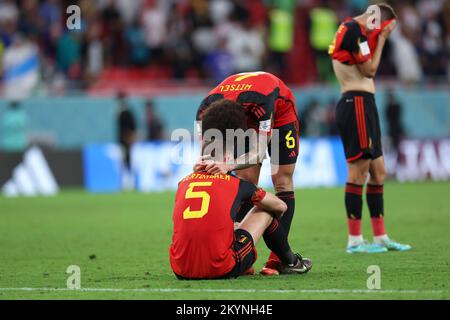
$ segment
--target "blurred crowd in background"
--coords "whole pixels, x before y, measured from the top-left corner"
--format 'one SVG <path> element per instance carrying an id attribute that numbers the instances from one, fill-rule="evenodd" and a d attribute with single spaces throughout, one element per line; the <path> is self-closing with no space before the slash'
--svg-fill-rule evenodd
<path id="1" fill-rule="evenodd" d="M 26 115 L 19 102 L 27 97 L 39 95 L 52 97 L 83 91 L 91 93 L 98 82 L 112 83 L 119 70 L 123 77 L 113 89 L 113 94 L 118 94 L 117 123 L 119 141 L 125 139 L 135 141 L 136 122 L 126 106 L 126 94 L 134 94 L 127 89 L 138 86 L 141 79 L 144 96 L 152 84 L 159 91 L 165 81 L 189 88 L 189 84 L 197 83 L 208 89 L 235 72 L 262 70 L 274 73 L 295 89 L 310 84 L 336 84 L 327 48 L 333 39 L 339 23 L 348 17 L 360 14 L 374 1 L 361 0 L 112 0 L 0 0 L 0 69 L 2 97 L 9 104 L 0 122 L 3 132 L 13 132 L 11 141 L 3 143 L 5 150 L 12 146 L 22 149 L 27 143 L 25 133 L 27 126 Z M 387 44 L 377 78 L 397 83 L 423 85 L 448 84 L 450 76 L 450 0 L 390 0 L 391 4 L 398 14 L 400 22 Z M 303 136 L 324 136 L 337 134 L 334 117 L 335 100 L 312 99 L 298 104 Z M 398 147 L 399 140 L 407 134 L 402 126 L 401 105 L 395 100 L 395 92 L 389 92 L 384 115 L 392 144 Z M 153 140 L 167 139 L 168 133 L 152 101 L 145 103 L 145 120 L 148 131 L 140 135 L 142 139 Z M 75 12 L 66 9 L 75 4 L 80 8 L 80 29 L 70 30 L 67 26 L 67 19 Z"/>
<path id="2" fill-rule="evenodd" d="M 80 89 L 89 87 L 107 70 L 118 68 L 152 70 L 148 74 L 160 79 L 205 79 L 216 83 L 228 75 L 240 71 L 266 70 L 279 75 L 289 83 L 335 82 L 327 53 L 328 47 L 340 22 L 349 16 L 360 14 L 370 3 L 366 0 L 122 0 L 0 0 L 0 59 L 2 67 L 3 86 L 9 89 L 4 93 L 14 97 L 36 88 L 36 82 L 57 91 L 66 87 Z M 394 77 L 413 84 L 422 81 L 448 81 L 449 71 L 450 25 L 450 0 L 389 1 L 399 14 L 400 24 L 388 45 L 379 76 Z M 66 7 L 76 3 L 81 9 L 81 30 L 68 30 Z M 21 60 L 27 61 L 28 78 L 17 88 L 13 80 L 15 74 L 25 71 L 12 68 Z"/>

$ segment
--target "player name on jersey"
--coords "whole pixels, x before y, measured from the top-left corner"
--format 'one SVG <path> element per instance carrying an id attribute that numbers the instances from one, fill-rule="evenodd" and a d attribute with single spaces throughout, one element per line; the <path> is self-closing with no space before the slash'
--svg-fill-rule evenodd
<path id="1" fill-rule="evenodd" d="M 251 89 L 253 85 L 249 84 L 228 84 L 226 85 L 221 85 L 219 86 L 220 92 L 239 91 L 247 91 Z"/>
<path id="2" fill-rule="evenodd" d="M 201 173 L 194 173 L 182 179 L 182 181 L 186 181 L 194 179 L 209 179 L 207 180 L 214 179 L 218 179 L 223 180 L 230 181 L 230 175 L 223 174 L 219 174 L 209 175 Z"/>

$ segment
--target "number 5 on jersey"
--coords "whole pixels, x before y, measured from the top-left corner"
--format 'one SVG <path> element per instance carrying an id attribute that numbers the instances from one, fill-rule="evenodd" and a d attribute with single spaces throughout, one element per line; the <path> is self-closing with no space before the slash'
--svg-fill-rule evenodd
<path id="1" fill-rule="evenodd" d="M 212 184 L 212 182 L 193 182 L 189 184 L 189 185 L 185 195 L 185 199 L 201 199 L 201 206 L 200 210 L 191 210 L 189 205 L 184 211 L 183 214 L 183 219 L 196 219 L 201 218 L 206 215 L 209 209 L 210 201 L 210 195 L 205 191 L 194 191 L 193 189 L 196 187 L 210 187 Z"/>

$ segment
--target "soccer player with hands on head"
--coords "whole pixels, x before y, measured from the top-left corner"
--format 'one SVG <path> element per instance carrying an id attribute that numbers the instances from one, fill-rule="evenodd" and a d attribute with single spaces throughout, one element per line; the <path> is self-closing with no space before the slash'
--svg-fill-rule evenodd
<path id="1" fill-rule="evenodd" d="M 335 39 L 330 46 L 329 52 L 334 70 L 341 87 L 342 97 L 338 103 L 336 110 L 336 120 L 343 144 L 348 164 L 348 175 L 345 193 L 345 205 L 347 214 L 349 234 L 348 238 L 347 253 L 374 253 L 385 252 L 389 250 L 402 251 L 408 250 L 412 247 L 393 241 L 386 233 L 384 222 L 384 203 L 383 196 L 386 171 L 381 142 L 380 122 L 375 100 L 375 87 L 374 78 L 378 69 L 385 43 L 396 26 L 396 15 L 393 9 L 387 4 L 377 4 L 369 7 L 367 11 L 361 15 L 354 18 L 349 18 L 341 24 L 337 31 Z M 370 213 L 374 236 L 374 243 L 369 243 L 362 238 L 361 221 L 363 203 L 362 199 L 363 189 L 366 183 L 366 198 Z"/>

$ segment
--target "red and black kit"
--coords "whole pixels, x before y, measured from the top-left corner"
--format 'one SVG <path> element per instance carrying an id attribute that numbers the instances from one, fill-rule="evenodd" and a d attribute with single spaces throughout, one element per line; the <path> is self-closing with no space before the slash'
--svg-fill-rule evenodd
<path id="1" fill-rule="evenodd" d="M 378 111 L 376 105 L 375 98 L 372 93 L 364 92 L 352 91 L 344 93 L 337 106 L 336 111 L 336 122 L 343 142 L 345 154 L 348 162 L 352 162 L 362 158 L 366 158 L 375 159 L 383 155 L 382 149 L 380 123 Z M 330 47 L 330 54 L 333 59 L 348 65 L 361 64 L 371 59 L 371 51 L 372 45 L 369 45 L 364 26 L 352 19 L 347 19 L 338 29 L 335 40 Z"/>
<path id="2" fill-rule="evenodd" d="M 348 19 L 340 25 L 333 42 L 329 48 L 329 53 L 332 59 L 340 61 L 342 63 L 349 65 L 361 64 L 367 61 L 371 58 L 371 47 L 368 40 L 365 28 L 353 19 Z"/>
<path id="3" fill-rule="evenodd" d="M 366 92 L 348 92 L 344 93 L 337 106 L 336 111 L 336 121 L 344 147 L 345 154 L 348 162 L 352 162 L 362 158 L 376 159 L 383 155 L 382 148 L 380 123 L 374 95 Z"/>
<path id="4" fill-rule="evenodd" d="M 275 164 L 295 164 L 298 156 L 299 125 L 298 114 L 294 96 L 290 89 L 278 77 L 266 72 L 248 72 L 233 75 L 227 78 L 209 93 L 207 97 L 203 100 L 197 112 L 196 120 L 200 121 L 203 113 L 212 103 L 222 99 L 232 100 L 240 104 L 245 110 L 247 117 L 247 123 L 248 127 L 267 134 L 271 135 L 273 129 L 278 129 L 280 134 L 279 143 L 279 159 Z"/>
<path id="5" fill-rule="evenodd" d="M 251 267 L 256 260 L 257 254 L 252 237 L 247 231 L 240 229 L 234 231 L 234 220 L 242 201 L 250 201 L 255 204 L 262 200 L 265 196 L 266 192 L 253 184 L 230 175 L 210 175 L 206 173 L 198 172 L 190 175 L 180 181 L 176 196 L 173 214 L 173 221 L 174 229 L 172 243 L 170 247 L 170 263 L 173 271 L 179 279 L 211 279 L 235 277 L 242 275 L 245 271 Z"/>

